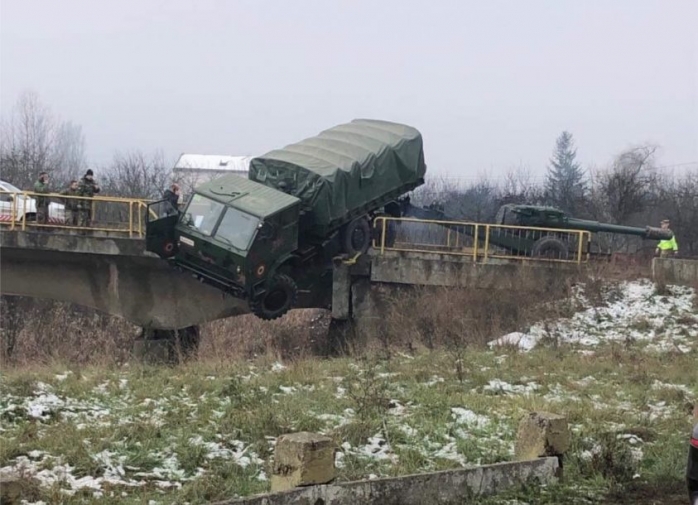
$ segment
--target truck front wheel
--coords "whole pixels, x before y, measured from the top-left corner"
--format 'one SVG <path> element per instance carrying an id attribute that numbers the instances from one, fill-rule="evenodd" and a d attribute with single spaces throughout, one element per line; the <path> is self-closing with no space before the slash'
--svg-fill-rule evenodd
<path id="1" fill-rule="evenodd" d="M 266 320 L 272 320 L 281 317 L 295 305 L 297 299 L 298 289 L 294 280 L 288 275 L 277 273 L 272 278 L 268 289 L 261 295 L 250 301 L 250 307 L 253 313 L 260 318 Z"/>
<path id="2" fill-rule="evenodd" d="M 367 252 L 370 246 L 372 237 L 370 226 L 367 217 L 361 217 L 352 221 L 345 226 L 342 235 L 342 244 L 344 252 L 353 255 L 360 253 L 363 254 Z"/>

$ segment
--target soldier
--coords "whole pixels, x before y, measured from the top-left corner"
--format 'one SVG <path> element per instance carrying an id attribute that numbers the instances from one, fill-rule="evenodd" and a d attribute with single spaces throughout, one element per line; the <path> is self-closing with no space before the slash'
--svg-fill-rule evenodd
<path id="1" fill-rule="evenodd" d="M 78 196 L 91 198 L 96 194 L 100 192 L 100 188 L 94 179 L 93 173 L 92 169 L 88 169 L 82 179 L 80 180 L 78 188 Z M 80 220 L 80 226 L 89 227 L 92 221 L 92 202 L 89 200 L 82 199 L 79 200 Z"/>
<path id="2" fill-rule="evenodd" d="M 172 212 L 175 213 L 179 210 L 180 186 L 174 182 L 163 194 L 163 198 L 169 202 L 172 207 Z M 170 215 L 170 211 L 168 208 L 167 214 Z"/>
<path id="3" fill-rule="evenodd" d="M 675 235 L 671 239 L 665 240 L 661 240 L 658 244 L 656 250 L 656 254 L 662 257 L 668 257 L 671 251 L 674 255 L 678 255 L 678 246 Z M 670 225 L 670 221 L 667 219 L 661 221 L 661 229 L 669 229 Z"/>
<path id="4" fill-rule="evenodd" d="M 66 224 L 70 226 L 78 226 L 80 213 L 80 200 L 75 198 L 65 198 Z M 68 189 L 65 190 L 60 194 L 69 197 L 74 197 L 79 196 L 78 180 L 72 180 Z"/>
<path id="5" fill-rule="evenodd" d="M 50 198 L 43 196 L 38 196 L 36 199 L 36 222 L 40 225 L 44 225 L 48 223 Z M 45 194 L 50 193 L 49 182 L 49 178 L 47 172 L 41 172 L 38 179 L 34 185 L 34 193 Z"/>

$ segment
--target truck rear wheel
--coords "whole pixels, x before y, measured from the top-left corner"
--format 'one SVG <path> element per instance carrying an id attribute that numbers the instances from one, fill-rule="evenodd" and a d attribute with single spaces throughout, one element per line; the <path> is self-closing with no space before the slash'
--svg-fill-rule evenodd
<path id="1" fill-rule="evenodd" d="M 532 256 L 535 257 L 566 260 L 569 256 L 569 251 L 567 245 L 561 240 L 553 236 L 546 236 L 535 242 L 531 251 Z"/>
<path id="2" fill-rule="evenodd" d="M 283 274 L 275 274 L 271 280 L 269 288 L 262 295 L 255 299 L 250 301 L 250 307 L 253 313 L 260 318 L 266 320 L 271 320 L 276 319 L 282 316 L 292 308 L 296 304 L 298 289 L 296 283 L 290 276 Z"/>
<path id="3" fill-rule="evenodd" d="M 344 252 L 353 255 L 360 253 L 363 254 L 367 252 L 370 246 L 372 237 L 369 223 L 367 217 L 363 216 L 352 221 L 345 226 L 342 235 L 342 244 Z"/>

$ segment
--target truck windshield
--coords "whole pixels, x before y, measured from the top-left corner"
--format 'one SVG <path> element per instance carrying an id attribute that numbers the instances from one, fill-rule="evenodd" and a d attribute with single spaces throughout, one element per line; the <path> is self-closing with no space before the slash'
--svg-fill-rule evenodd
<path id="1" fill-rule="evenodd" d="M 249 247 L 259 223 L 259 219 L 236 209 L 229 207 L 225 210 L 225 214 L 218 227 L 215 234 L 215 238 L 225 242 L 240 250 L 247 250 Z"/>
<path id="2" fill-rule="evenodd" d="M 202 196 L 198 194 L 194 194 L 187 207 L 182 218 L 182 224 L 194 229 L 205 235 L 210 236 L 224 208 L 223 204 Z"/>

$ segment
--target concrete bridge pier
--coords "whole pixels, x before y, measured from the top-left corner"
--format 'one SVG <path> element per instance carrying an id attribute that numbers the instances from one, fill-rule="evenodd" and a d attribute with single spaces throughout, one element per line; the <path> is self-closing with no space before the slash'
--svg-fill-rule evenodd
<path id="1" fill-rule="evenodd" d="M 134 342 L 132 353 L 135 358 L 145 363 L 152 364 L 175 364 L 183 362 L 197 354 L 200 338 L 200 331 L 199 326 L 191 326 L 177 330 L 168 330 L 149 328 L 142 328 L 141 332 Z"/>
<path id="2" fill-rule="evenodd" d="M 468 258 L 445 254 L 390 251 L 380 254 L 371 251 L 354 264 L 338 262 L 334 265 L 332 297 L 332 319 L 328 337 L 329 349 L 332 354 L 343 353 L 352 348 L 359 341 L 369 338 L 382 338 L 388 331 L 388 316 L 398 297 L 415 289 L 463 288 L 478 290 L 516 290 L 521 282 L 532 281 L 543 292 L 559 284 L 561 280 L 579 272 L 583 266 L 572 263 L 560 264 L 515 261 L 493 258 L 483 262 L 475 262 Z M 413 306 L 405 310 L 419 310 Z"/>

